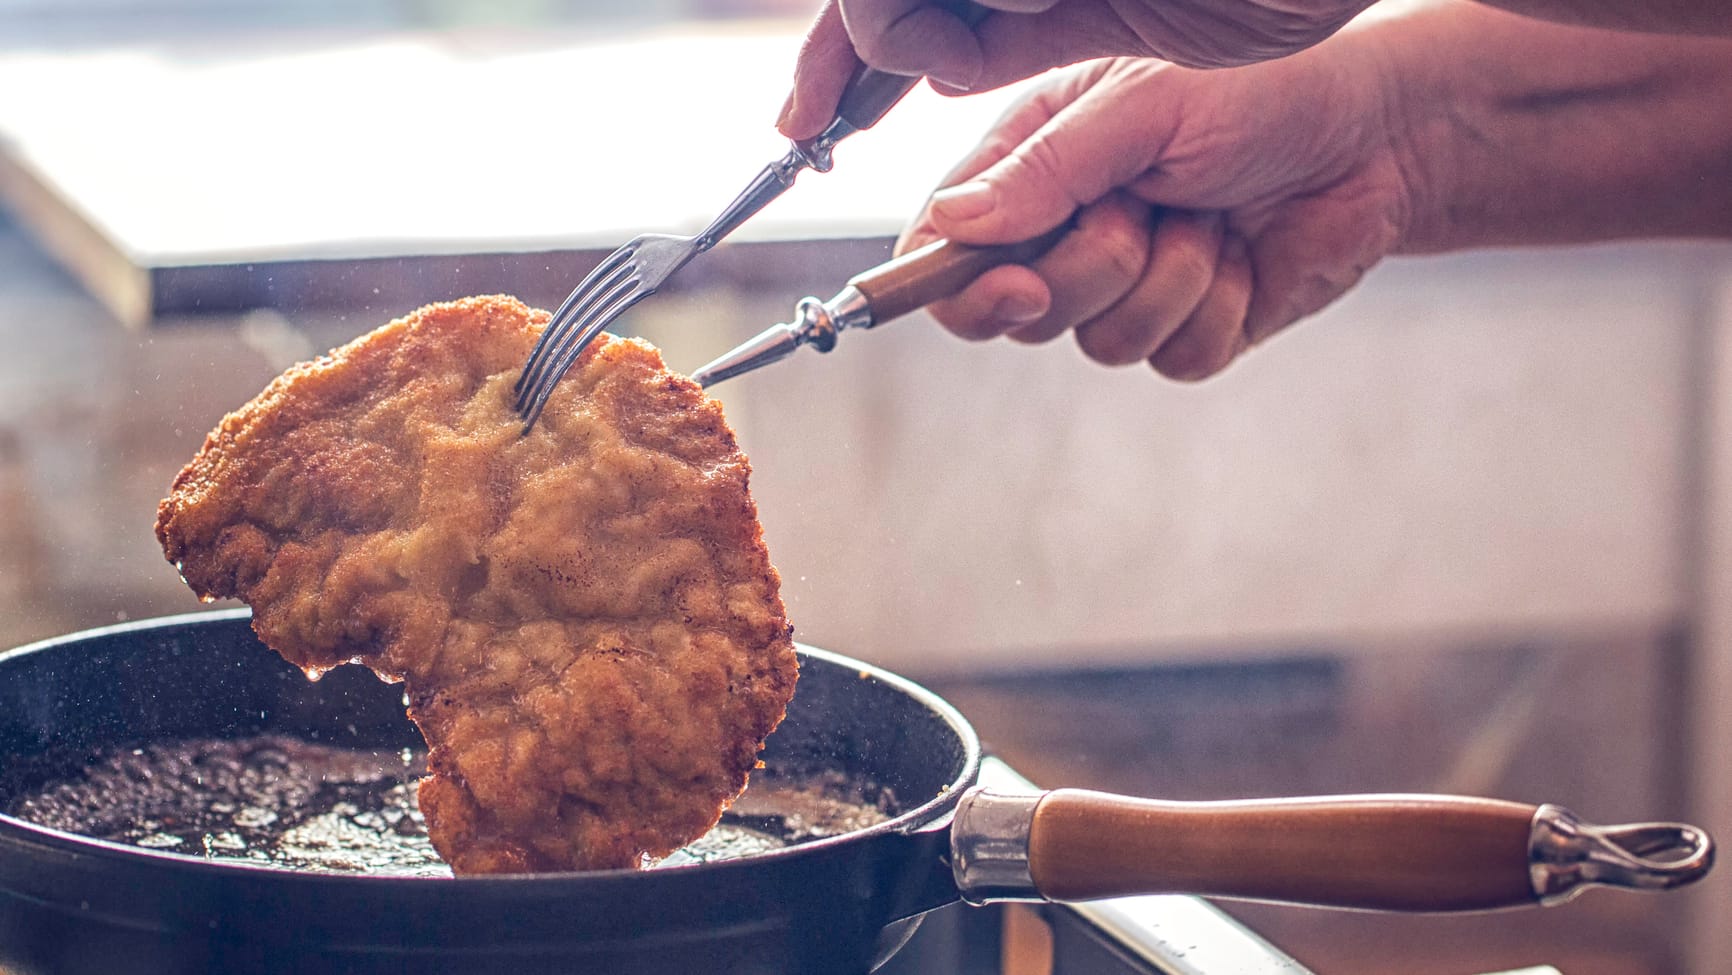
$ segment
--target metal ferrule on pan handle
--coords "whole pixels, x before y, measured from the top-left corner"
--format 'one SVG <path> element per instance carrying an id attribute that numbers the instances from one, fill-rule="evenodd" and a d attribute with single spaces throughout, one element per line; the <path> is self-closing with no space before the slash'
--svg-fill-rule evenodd
<path id="1" fill-rule="evenodd" d="M 952 830 L 952 869 L 961 895 L 969 903 L 977 905 L 1008 900 L 1042 900 L 1033 881 L 1030 864 L 1030 838 L 1036 807 L 1046 793 L 1022 794 L 1002 794 L 976 786 L 963 795 L 957 807 L 956 820 L 968 824 L 968 828 Z"/>
<path id="2" fill-rule="evenodd" d="M 1663 890 L 1685 885 L 1703 877 L 1714 864 L 1713 842 L 1704 831 L 1685 824 L 1651 823 L 1604 827 L 1586 825 L 1566 809 L 1550 804 L 1540 806 L 1533 816 L 1529 844 L 1529 873 L 1534 895 L 1540 903 L 1550 905 L 1569 900 L 1590 886 L 1601 885 L 1650 890 Z"/>

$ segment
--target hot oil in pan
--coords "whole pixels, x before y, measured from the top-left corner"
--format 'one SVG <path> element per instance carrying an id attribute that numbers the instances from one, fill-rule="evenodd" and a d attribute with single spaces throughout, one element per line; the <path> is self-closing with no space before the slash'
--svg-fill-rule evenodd
<path id="1" fill-rule="evenodd" d="M 411 794 L 420 759 L 414 753 L 336 749 L 278 736 L 235 740 L 198 740 L 107 750 L 94 755 L 79 776 L 50 785 L 9 804 L 8 814 L 53 828 L 161 851 L 301 869 L 416 874 L 447 872 L 431 848 Z"/>
<path id="2" fill-rule="evenodd" d="M 81 774 L 52 782 L 5 804 L 6 814 L 52 828 L 151 849 L 225 861 L 300 870 L 447 877 L 451 872 L 434 851 L 415 801 L 415 782 L 425 771 L 425 754 L 417 751 L 360 750 L 330 747 L 278 735 L 234 740 L 198 740 L 106 750 L 91 757 Z M 655 866 L 674 866 L 742 857 L 871 826 L 895 815 L 895 799 L 887 789 L 864 787 L 839 775 L 788 780 L 762 770 L 754 775 L 750 788 L 710 833 Z"/>

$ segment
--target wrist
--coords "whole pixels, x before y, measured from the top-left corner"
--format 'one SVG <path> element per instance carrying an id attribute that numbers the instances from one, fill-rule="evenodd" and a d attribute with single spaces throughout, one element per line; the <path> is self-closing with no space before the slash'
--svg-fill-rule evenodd
<path id="1" fill-rule="evenodd" d="M 1463 246 L 1464 228 L 1459 225 L 1461 194 L 1471 182 L 1459 169 L 1472 161 L 1459 150 L 1465 119 L 1476 113 L 1482 97 L 1463 77 L 1447 46 L 1447 18 L 1434 15 L 1440 8 L 1450 19 L 1464 13 L 1465 4 L 1387 3 L 1343 32 L 1342 40 L 1358 47 L 1368 76 L 1367 86 L 1378 95 L 1375 103 L 1386 150 L 1398 176 L 1400 199 L 1394 253 L 1433 253 Z"/>
<path id="2" fill-rule="evenodd" d="M 1546 23 L 1474 3 L 1446 2 L 1414 7 L 1355 32 L 1380 70 L 1390 149 L 1402 174 L 1408 207 L 1398 251 L 1424 253 L 1483 246 L 1572 243 L 1633 237 L 1732 235 L 1732 119 L 1722 110 L 1732 86 L 1732 42 L 1631 34 Z"/>

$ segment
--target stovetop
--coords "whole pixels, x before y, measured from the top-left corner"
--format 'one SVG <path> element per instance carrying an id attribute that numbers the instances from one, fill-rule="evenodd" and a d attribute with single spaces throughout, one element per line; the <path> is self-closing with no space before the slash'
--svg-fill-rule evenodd
<path id="1" fill-rule="evenodd" d="M 1203 901 L 1186 896 L 1137 897 L 1085 905 L 1004 905 L 975 908 L 957 904 L 929 914 L 909 943 L 879 970 L 877 975 L 1208 975 L 1307 975 L 1311 971 Z"/>
<path id="2" fill-rule="evenodd" d="M 1218 909 L 1197 897 L 1165 895 L 1120 898 L 1079 904 L 998 905 L 976 908 L 959 903 L 928 914 L 906 946 L 878 970 L 879 975 L 1156 975 L 1309 975 L 1308 969 Z M 989 758 L 982 765 L 981 782 L 1003 791 L 1036 789 L 1001 760 Z"/>

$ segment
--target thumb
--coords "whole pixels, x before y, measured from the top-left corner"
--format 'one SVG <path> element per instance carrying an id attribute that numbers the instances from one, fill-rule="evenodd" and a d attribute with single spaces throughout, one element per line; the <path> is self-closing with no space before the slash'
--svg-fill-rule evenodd
<path id="1" fill-rule="evenodd" d="M 1148 116 L 1150 99 L 1115 77 L 1116 68 L 1110 61 L 1061 80 L 1060 88 L 1080 83 L 1085 89 L 1078 98 L 1058 98 L 1063 104 L 1045 123 L 990 166 L 964 182 L 935 192 L 927 212 L 937 233 L 973 244 L 1006 243 L 1032 238 L 1064 222 L 1079 209 L 1132 182 L 1148 169 L 1166 140 Z"/>
<path id="2" fill-rule="evenodd" d="M 1148 45 L 1119 16 L 1110 0 L 1083 3 L 1072 0 L 1037 11 L 999 14 L 984 20 L 976 30 L 981 51 L 982 69 L 966 89 L 976 93 L 1034 76 L 1052 68 L 1110 56 L 1137 56 L 1150 54 Z"/>

